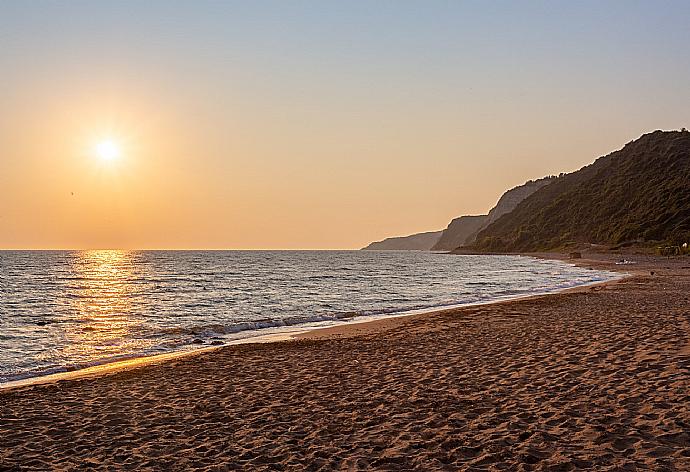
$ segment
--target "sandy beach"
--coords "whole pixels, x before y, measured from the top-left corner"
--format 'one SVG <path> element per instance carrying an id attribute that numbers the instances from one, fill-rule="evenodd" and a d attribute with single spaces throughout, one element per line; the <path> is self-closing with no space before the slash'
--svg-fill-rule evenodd
<path id="1" fill-rule="evenodd" d="M 601 256 L 580 263 L 634 274 L 622 281 L 551 295 L 317 331 L 291 341 L 226 347 L 206 353 L 98 376 L 14 389 L 0 393 L 0 470 L 72 470 L 76 469 L 131 470 L 500 470 L 690 470 L 690 259 L 659 259 L 636 255 L 624 257 L 638 263 L 618 266 L 612 263 L 622 256 Z"/>

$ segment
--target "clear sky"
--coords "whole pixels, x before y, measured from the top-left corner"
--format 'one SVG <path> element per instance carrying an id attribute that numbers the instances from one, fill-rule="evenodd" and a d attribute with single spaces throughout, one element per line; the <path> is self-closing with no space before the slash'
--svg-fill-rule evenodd
<path id="1" fill-rule="evenodd" d="M 442 228 L 456 215 L 485 213 L 505 190 L 532 178 L 574 170 L 650 130 L 690 127 L 690 2 L 582 1 L 545 2 L 393 1 L 247 1 L 243 2 L 9 1 L 0 2 L 0 248 L 355 248 L 384 237 Z M 93 149 L 109 139 L 119 154 L 109 161 Z"/>

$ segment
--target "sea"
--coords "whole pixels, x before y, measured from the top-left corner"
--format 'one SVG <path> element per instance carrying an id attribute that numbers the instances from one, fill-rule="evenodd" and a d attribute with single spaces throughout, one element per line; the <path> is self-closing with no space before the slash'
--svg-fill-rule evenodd
<path id="1" fill-rule="evenodd" d="M 540 294 L 618 278 L 615 273 L 578 267 L 570 263 L 509 255 L 457 255 L 415 251 L 0 251 L 0 383 L 82 368 L 129 358 L 264 338 L 266 334 L 286 333 L 360 321 Z"/>

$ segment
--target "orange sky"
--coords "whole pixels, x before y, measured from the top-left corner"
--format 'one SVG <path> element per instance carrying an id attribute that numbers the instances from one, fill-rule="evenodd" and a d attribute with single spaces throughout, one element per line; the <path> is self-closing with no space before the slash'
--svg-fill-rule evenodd
<path id="1" fill-rule="evenodd" d="M 648 131 L 689 125 L 688 66 L 672 61 L 674 35 L 687 22 L 670 23 L 664 30 L 671 48 L 644 68 L 656 73 L 640 73 L 631 56 L 642 46 L 627 41 L 641 29 L 617 30 L 606 47 L 587 42 L 592 31 L 605 31 L 604 24 L 588 18 L 585 29 L 545 30 L 543 37 L 512 23 L 492 24 L 494 16 L 481 14 L 473 21 L 455 8 L 421 16 L 401 5 L 399 18 L 386 10 L 365 20 L 351 12 L 349 24 L 331 12 L 309 12 L 317 17 L 284 18 L 274 12 L 170 11 L 162 17 L 149 10 L 130 14 L 112 4 L 100 30 L 78 15 L 95 13 L 52 6 L 31 11 L 18 4 L 0 7 L 0 27 L 8 39 L 0 44 L 0 68 L 3 72 L 0 113 L 0 248 L 356 248 L 385 237 L 444 228 L 453 216 L 486 212 L 505 190 L 529 179 L 576 169 Z M 123 155 L 113 163 L 104 163 L 93 154 L 94 143 L 106 137 L 119 143 Z M 484 27 L 501 29 L 503 37 L 485 43 L 481 21 Z M 214 23 L 219 14 L 226 22 Z"/>

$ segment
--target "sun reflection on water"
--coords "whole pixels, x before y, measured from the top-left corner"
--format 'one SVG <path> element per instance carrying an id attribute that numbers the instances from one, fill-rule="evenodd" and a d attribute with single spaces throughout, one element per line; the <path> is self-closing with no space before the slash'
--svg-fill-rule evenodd
<path id="1" fill-rule="evenodd" d="M 133 309 L 131 300 L 136 290 L 136 285 L 132 283 L 134 277 L 135 253 L 130 251 L 110 250 L 95 250 L 78 252 L 70 264 L 71 275 L 66 289 L 70 306 L 69 310 L 74 322 L 64 324 L 63 335 L 67 341 L 59 354 L 67 358 L 83 361 L 124 353 L 140 346 L 130 335 L 132 329 L 144 322 Z"/>
<path id="2" fill-rule="evenodd" d="M 302 323 L 338 323 L 350 318 L 352 313 L 386 316 L 391 313 L 419 309 L 434 309 L 460 303 L 494 300 L 610 279 L 612 274 L 551 262 L 511 256 L 473 256 L 465 258 L 448 258 L 433 253 L 303 252 L 211 251 L 78 251 L 0 252 L 0 380 L 103 363 L 126 357 L 189 349 L 267 332 Z"/>

